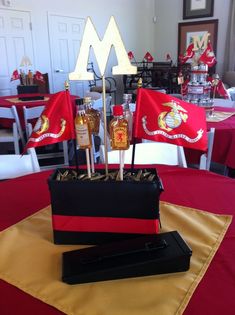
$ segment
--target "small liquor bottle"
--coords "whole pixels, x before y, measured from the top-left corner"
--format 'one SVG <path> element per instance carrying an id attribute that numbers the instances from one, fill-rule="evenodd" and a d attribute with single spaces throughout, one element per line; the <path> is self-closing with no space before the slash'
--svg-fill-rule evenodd
<path id="1" fill-rule="evenodd" d="M 75 127 L 77 143 L 78 143 L 80 149 L 86 149 L 91 148 L 92 144 L 91 137 L 91 133 L 89 121 L 86 114 L 85 115 L 85 110 L 84 105 L 80 105 L 78 111 L 78 112 L 75 118 Z"/>
<path id="2" fill-rule="evenodd" d="M 75 99 L 75 103 L 78 107 L 79 106 L 84 104 L 84 99 L 82 98 L 79 98 Z"/>
<path id="3" fill-rule="evenodd" d="M 100 114 L 99 111 L 93 108 L 92 107 L 92 101 L 90 97 L 85 97 L 84 100 L 85 110 L 89 120 L 91 132 L 96 135 L 99 133 L 100 118 Z"/>
<path id="4" fill-rule="evenodd" d="M 20 84 L 22 85 L 26 85 L 26 80 L 24 71 L 21 69 L 20 70 Z"/>
<path id="5" fill-rule="evenodd" d="M 113 107 L 113 112 L 114 118 L 111 120 L 110 125 L 110 136 L 111 146 L 113 150 L 127 150 L 129 147 L 130 143 L 128 135 L 128 123 L 126 119 L 124 118 L 123 113 L 123 109 L 122 105 L 116 105 L 114 106 Z"/>
<path id="6" fill-rule="evenodd" d="M 28 85 L 33 85 L 33 74 L 31 70 L 29 70 L 28 73 Z"/>
<path id="7" fill-rule="evenodd" d="M 131 103 L 132 98 L 132 94 L 123 94 L 123 103 L 124 113 L 124 117 L 128 122 L 128 135 L 130 142 L 132 138 L 132 132 L 133 120 L 133 116 L 131 110 L 130 112 L 130 108 L 129 104 Z"/>

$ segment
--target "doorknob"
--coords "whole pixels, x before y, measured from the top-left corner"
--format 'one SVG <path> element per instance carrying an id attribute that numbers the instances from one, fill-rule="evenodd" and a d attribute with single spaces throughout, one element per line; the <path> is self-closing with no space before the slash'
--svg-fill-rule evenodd
<path id="1" fill-rule="evenodd" d="M 61 73 L 65 71 L 62 69 L 55 69 L 56 74 L 57 73 Z"/>

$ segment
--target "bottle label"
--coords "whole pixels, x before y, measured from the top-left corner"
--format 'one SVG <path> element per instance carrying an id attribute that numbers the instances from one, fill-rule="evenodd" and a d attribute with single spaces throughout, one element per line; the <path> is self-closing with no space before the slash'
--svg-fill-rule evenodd
<path id="1" fill-rule="evenodd" d="M 133 119 L 131 111 L 128 109 L 129 110 L 125 110 L 124 115 L 124 116 L 128 123 L 128 132 L 129 140 L 133 139 L 132 138 L 132 131 Z"/>
<path id="2" fill-rule="evenodd" d="M 115 148 L 120 149 L 127 149 L 128 147 L 128 131 L 126 127 L 119 127 L 121 126 L 114 128 L 113 133 L 113 144 Z"/>
<path id="3" fill-rule="evenodd" d="M 95 120 L 94 116 L 90 113 L 87 113 L 88 118 L 91 132 L 94 133 L 95 125 Z"/>
<path id="4" fill-rule="evenodd" d="M 76 128 L 76 134 L 77 142 L 79 146 L 83 147 L 85 146 L 90 147 L 90 140 L 88 126 L 87 124 L 82 124 L 84 125 L 76 125 L 75 130 Z"/>

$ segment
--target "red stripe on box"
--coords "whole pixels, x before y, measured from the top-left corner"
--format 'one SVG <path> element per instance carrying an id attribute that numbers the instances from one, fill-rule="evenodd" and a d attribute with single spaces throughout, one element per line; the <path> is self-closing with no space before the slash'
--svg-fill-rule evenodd
<path id="1" fill-rule="evenodd" d="M 147 219 L 125 218 L 101 217 L 71 216 L 53 215 L 52 217 L 53 229 L 59 231 L 82 232 L 99 232 L 122 233 L 126 233 L 149 234 L 154 234 L 158 233 L 159 228 L 158 219 Z"/>

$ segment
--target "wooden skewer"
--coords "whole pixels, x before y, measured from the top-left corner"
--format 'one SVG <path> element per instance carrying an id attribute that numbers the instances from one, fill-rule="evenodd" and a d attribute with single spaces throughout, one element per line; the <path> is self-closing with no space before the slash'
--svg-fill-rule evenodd
<path id="1" fill-rule="evenodd" d="M 91 172 L 94 173 L 95 173 L 94 160 L 94 154 L 92 146 L 90 149 L 90 153 L 91 165 Z"/>
<path id="2" fill-rule="evenodd" d="M 87 149 L 89 148 L 85 149 L 86 153 L 86 157 L 87 167 L 88 178 L 91 178 L 91 169 L 90 162 L 89 149 Z"/>
<path id="3" fill-rule="evenodd" d="M 125 150 L 120 150 L 119 153 L 119 165 L 120 163 L 119 168 L 120 176 L 120 180 L 123 180 L 123 174 L 124 164 Z"/>

